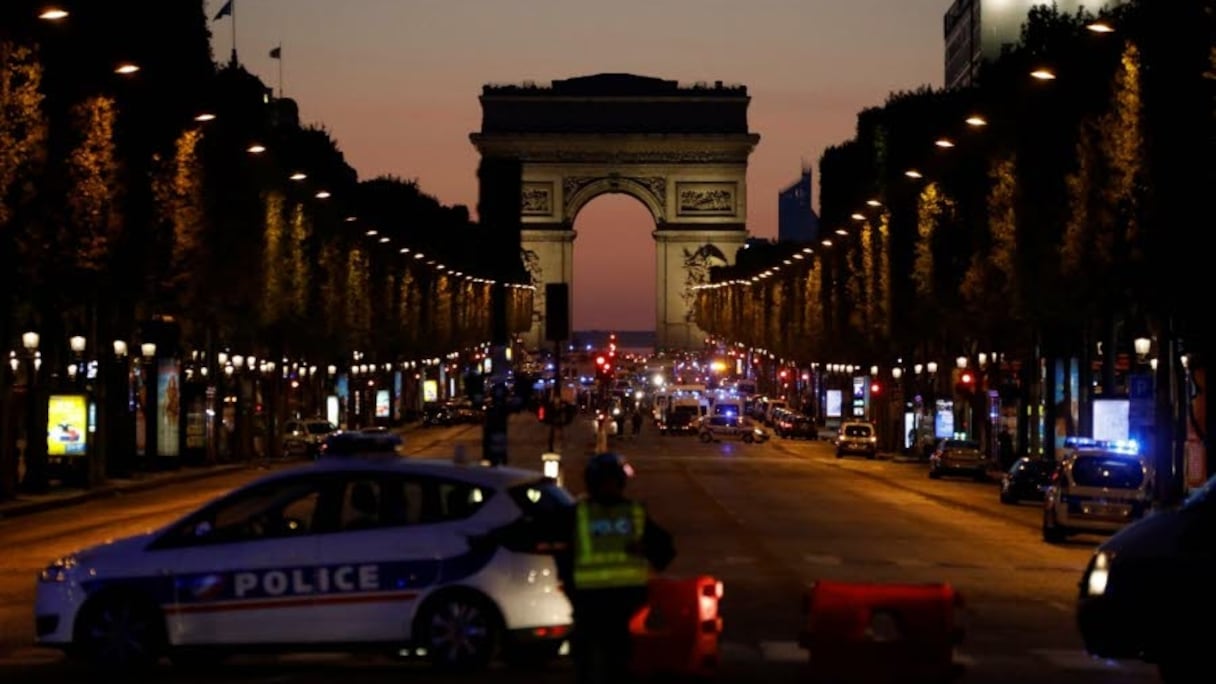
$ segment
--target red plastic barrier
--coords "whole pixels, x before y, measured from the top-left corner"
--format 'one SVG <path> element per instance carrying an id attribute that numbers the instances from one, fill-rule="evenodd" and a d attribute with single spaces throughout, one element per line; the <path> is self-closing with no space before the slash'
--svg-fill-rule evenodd
<path id="1" fill-rule="evenodd" d="M 799 636 L 799 645 L 809 650 L 812 673 L 817 679 L 835 682 L 946 682 L 958 673 L 953 661 L 953 649 L 963 638 L 956 614 L 962 604 L 961 596 L 948 584 L 873 584 L 830 581 L 817 581 L 804 598 L 805 624 Z"/>
<path id="2" fill-rule="evenodd" d="M 649 676 L 658 674 L 688 676 L 708 676 L 716 672 L 719 658 L 719 638 L 722 628 L 722 620 L 717 610 L 722 593 L 722 584 L 710 575 L 686 579 L 655 578 L 650 581 L 648 604 L 634 616 L 630 626 L 633 637 L 633 654 L 631 668 L 636 676 Z"/>

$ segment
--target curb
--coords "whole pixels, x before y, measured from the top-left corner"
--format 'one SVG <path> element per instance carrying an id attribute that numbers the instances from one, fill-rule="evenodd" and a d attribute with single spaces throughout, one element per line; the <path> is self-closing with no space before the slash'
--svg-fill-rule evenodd
<path id="1" fill-rule="evenodd" d="M 179 473 L 118 485 L 102 485 L 94 489 L 84 490 L 74 494 L 54 497 L 46 500 L 18 501 L 0 504 L 0 520 L 72 506 L 106 497 L 129 493 L 137 493 L 168 485 L 190 482 L 228 474 L 251 468 L 250 464 L 232 464 L 214 466 L 203 470 Z"/>

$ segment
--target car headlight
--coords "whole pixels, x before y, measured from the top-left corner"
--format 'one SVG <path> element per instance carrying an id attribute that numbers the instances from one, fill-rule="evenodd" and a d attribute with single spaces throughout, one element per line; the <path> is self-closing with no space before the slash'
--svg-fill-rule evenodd
<path id="1" fill-rule="evenodd" d="M 1106 551 L 1099 551 L 1094 557 L 1090 568 L 1084 581 L 1086 596 L 1103 596 L 1107 587 L 1109 578 L 1111 557 Z"/>
<path id="2" fill-rule="evenodd" d="M 39 573 L 39 581 L 47 583 L 59 583 L 68 581 L 70 572 L 77 564 L 77 559 L 73 556 L 67 556 L 54 561 Z"/>

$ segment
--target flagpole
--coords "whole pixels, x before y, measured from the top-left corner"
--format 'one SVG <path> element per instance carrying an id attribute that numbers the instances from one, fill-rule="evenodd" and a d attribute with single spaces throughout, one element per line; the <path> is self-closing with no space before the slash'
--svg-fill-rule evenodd
<path id="1" fill-rule="evenodd" d="M 231 63 L 234 68 L 238 63 L 237 48 L 236 17 L 236 0 L 231 0 L 231 9 L 230 13 L 231 19 L 232 46 Z"/>

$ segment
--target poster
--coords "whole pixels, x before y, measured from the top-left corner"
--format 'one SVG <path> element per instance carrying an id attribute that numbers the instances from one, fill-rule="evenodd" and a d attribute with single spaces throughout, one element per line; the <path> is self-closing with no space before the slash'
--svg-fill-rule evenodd
<path id="1" fill-rule="evenodd" d="M 400 398 L 404 396 L 403 391 L 403 373 L 399 370 L 394 372 L 393 377 L 393 396 Z M 400 402 L 393 402 L 391 419 L 395 421 L 401 418 Z"/>
<path id="2" fill-rule="evenodd" d="M 204 396 L 199 395 L 190 400 L 186 416 L 186 449 L 203 449 L 206 444 L 206 408 Z"/>
<path id="3" fill-rule="evenodd" d="M 438 401 L 438 381 L 429 379 L 424 381 L 423 386 L 423 398 L 424 402 L 434 402 Z"/>
<path id="4" fill-rule="evenodd" d="M 163 358 L 158 361 L 156 404 L 156 415 L 157 455 L 161 457 L 178 457 L 180 453 L 180 420 L 181 402 L 179 380 L 180 382 L 180 363 L 177 359 Z"/>
<path id="5" fill-rule="evenodd" d="M 1129 399 L 1096 399 L 1092 401 L 1093 409 L 1093 431 L 1092 438 L 1098 440 L 1122 441 L 1129 439 Z"/>
<path id="6" fill-rule="evenodd" d="M 47 454 L 51 456 L 82 456 L 86 454 L 88 427 L 88 409 L 85 395 L 51 395 L 48 401 Z"/>
<path id="7" fill-rule="evenodd" d="M 390 403 L 390 392 L 386 389 L 380 389 L 376 391 L 375 404 L 375 417 L 379 419 L 386 419 L 390 417 L 391 410 Z"/>
<path id="8" fill-rule="evenodd" d="M 135 432 L 136 454 L 144 457 L 147 453 L 146 405 L 147 399 L 147 386 L 144 375 L 139 366 L 134 366 L 129 377 L 132 390 L 131 400 L 133 404 L 135 416 Z"/>
<path id="9" fill-rule="evenodd" d="M 955 438 L 954 413 L 953 401 L 945 400 L 937 400 L 935 408 L 934 436 L 938 439 L 946 439 Z"/>
<path id="10" fill-rule="evenodd" d="M 838 389 L 828 389 L 826 393 L 825 415 L 829 418 L 840 418 L 842 414 L 842 399 L 843 401 L 842 391 Z"/>
<path id="11" fill-rule="evenodd" d="M 334 425 L 341 425 L 340 407 L 340 403 L 338 395 L 328 395 L 326 399 L 326 417 L 329 422 Z"/>

